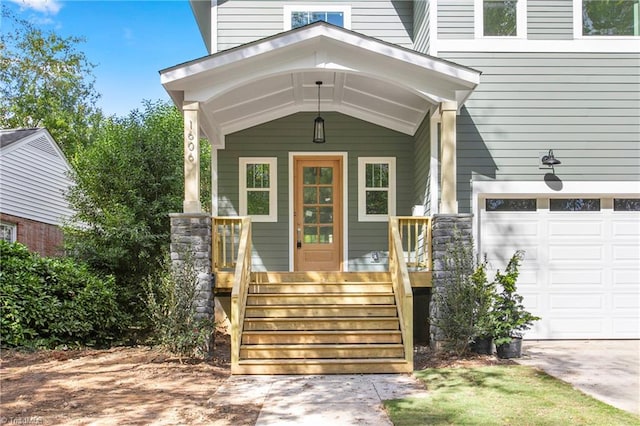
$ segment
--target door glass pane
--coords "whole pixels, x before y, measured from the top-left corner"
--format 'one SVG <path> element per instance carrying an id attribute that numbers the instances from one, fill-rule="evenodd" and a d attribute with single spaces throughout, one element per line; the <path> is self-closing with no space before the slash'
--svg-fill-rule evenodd
<path id="1" fill-rule="evenodd" d="M 313 167 L 304 167 L 303 170 L 303 182 L 305 185 L 310 184 L 317 184 L 317 168 Z"/>
<path id="2" fill-rule="evenodd" d="M 307 224 L 313 224 L 318 223 L 318 208 L 314 207 L 305 207 L 304 210 L 304 223 Z"/>
<path id="3" fill-rule="evenodd" d="M 388 214 L 388 191 L 366 191 L 366 214 Z"/>
<path id="4" fill-rule="evenodd" d="M 303 189 L 304 199 L 304 204 L 316 204 L 317 202 L 317 188 L 315 187 L 306 187 Z"/>
<path id="5" fill-rule="evenodd" d="M 320 243 L 322 243 L 329 244 L 333 242 L 333 226 L 323 226 L 319 228 L 319 234 L 320 232 L 319 239 Z"/>
<path id="6" fill-rule="evenodd" d="M 333 202 L 333 188 L 331 187 L 321 187 L 320 189 L 319 187 L 320 195 L 319 204 L 332 204 Z"/>
<path id="7" fill-rule="evenodd" d="M 629 198 L 625 199 L 615 198 L 614 201 L 614 211 L 640 211 L 640 199 L 635 199 Z"/>
<path id="8" fill-rule="evenodd" d="M 269 215 L 269 195 L 270 195 L 268 191 L 247 191 L 247 215 Z"/>
<path id="9" fill-rule="evenodd" d="M 323 224 L 332 224 L 333 222 L 333 207 L 321 207 L 320 210 L 320 223 Z"/>
<path id="10" fill-rule="evenodd" d="M 327 167 L 323 167 L 321 168 L 320 169 L 320 184 L 332 184 L 333 182 L 333 168 Z"/>
<path id="11" fill-rule="evenodd" d="M 487 199 L 485 204 L 487 211 L 536 211 L 537 205 L 536 199 Z"/>
<path id="12" fill-rule="evenodd" d="M 318 243 L 317 226 L 304 226 L 304 235 L 303 240 L 304 238 L 304 243 Z"/>

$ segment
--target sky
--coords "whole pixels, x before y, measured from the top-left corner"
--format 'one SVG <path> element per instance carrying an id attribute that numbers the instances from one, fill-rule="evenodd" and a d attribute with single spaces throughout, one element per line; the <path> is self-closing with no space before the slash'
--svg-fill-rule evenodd
<path id="1" fill-rule="evenodd" d="M 18 16 L 31 22 L 42 30 L 51 30 L 64 37 L 73 36 L 83 37 L 86 41 L 76 47 L 84 53 L 89 61 L 97 66 L 92 70 L 96 78 L 95 87 L 101 97 L 97 105 L 107 115 L 125 116 L 134 109 L 142 109 L 142 100 L 170 100 L 160 82 L 159 71 L 187 61 L 205 56 L 207 52 L 188 1 L 181 0 L 0 0 L 1 4 L 16 12 Z M 0 31 L 6 31 L 5 25 L 0 22 Z"/>

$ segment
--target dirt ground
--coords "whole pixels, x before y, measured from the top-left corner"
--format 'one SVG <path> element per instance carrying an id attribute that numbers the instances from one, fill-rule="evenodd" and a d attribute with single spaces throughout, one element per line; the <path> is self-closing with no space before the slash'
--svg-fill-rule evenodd
<path id="1" fill-rule="evenodd" d="M 211 403 L 214 393 L 230 374 L 230 353 L 228 336 L 220 334 L 216 336 L 214 359 L 209 362 L 183 362 L 159 350 L 146 347 L 121 347 L 105 350 L 38 351 L 33 353 L 5 351 L 0 355 L 0 424 L 133 425 L 251 425 L 255 424 L 261 407 L 257 404 L 219 407 Z M 435 354 L 425 347 L 416 347 L 415 368 L 484 365 L 509 362 L 483 355 L 460 358 Z"/>

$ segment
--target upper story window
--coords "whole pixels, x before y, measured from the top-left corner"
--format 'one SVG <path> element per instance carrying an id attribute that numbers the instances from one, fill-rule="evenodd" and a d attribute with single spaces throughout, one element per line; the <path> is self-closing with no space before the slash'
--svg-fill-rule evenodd
<path id="1" fill-rule="evenodd" d="M 475 0 L 476 32 L 476 38 L 489 37 L 518 37 L 523 38 L 526 34 L 526 0 Z"/>
<path id="2" fill-rule="evenodd" d="M 582 36 L 639 36 L 639 0 L 577 0 L 582 2 L 581 12 L 582 16 Z"/>
<path id="3" fill-rule="evenodd" d="M 329 3 L 318 5 L 288 5 L 284 6 L 284 30 L 288 30 L 319 21 L 324 21 L 334 25 L 350 29 L 351 25 L 351 11 L 350 6 L 340 5 L 335 5 Z"/>

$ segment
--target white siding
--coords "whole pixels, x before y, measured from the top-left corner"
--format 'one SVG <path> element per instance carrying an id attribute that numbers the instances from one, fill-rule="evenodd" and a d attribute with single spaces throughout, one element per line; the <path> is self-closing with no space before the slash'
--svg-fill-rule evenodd
<path id="1" fill-rule="evenodd" d="M 15 142 L 19 145 L 7 153 L 2 154 L 0 164 L 0 211 L 7 214 L 50 224 L 60 225 L 63 219 L 71 216 L 72 212 L 63 194 L 72 183 L 71 179 L 67 175 L 69 168 L 66 162 L 48 139 L 42 134 L 30 142 Z"/>

